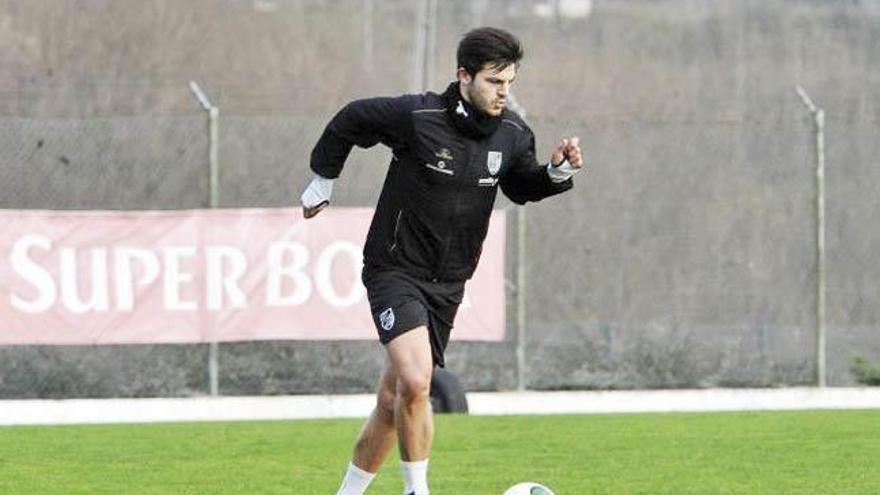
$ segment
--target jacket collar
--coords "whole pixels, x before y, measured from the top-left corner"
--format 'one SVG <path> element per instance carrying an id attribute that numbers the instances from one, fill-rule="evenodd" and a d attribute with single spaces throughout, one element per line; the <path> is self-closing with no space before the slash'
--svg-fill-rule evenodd
<path id="1" fill-rule="evenodd" d="M 502 116 L 491 116 L 479 111 L 469 103 L 462 98 L 459 86 L 460 83 L 456 81 L 450 84 L 442 95 L 446 101 L 446 107 L 447 113 L 458 131 L 467 136 L 476 139 L 482 139 L 492 135 L 498 127 L 502 120 Z"/>

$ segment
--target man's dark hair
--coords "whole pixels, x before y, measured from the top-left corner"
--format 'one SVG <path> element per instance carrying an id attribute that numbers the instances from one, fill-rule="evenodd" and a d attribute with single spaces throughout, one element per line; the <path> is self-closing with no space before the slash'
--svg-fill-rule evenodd
<path id="1" fill-rule="evenodd" d="M 489 27 L 482 27 L 470 31 L 464 35 L 458 46 L 457 56 L 458 67 L 464 68 L 472 77 L 484 67 L 496 70 L 502 70 L 512 64 L 518 65 L 523 56 L 523 50 L 519 40 L 513 35 L 505 30 Z"/>

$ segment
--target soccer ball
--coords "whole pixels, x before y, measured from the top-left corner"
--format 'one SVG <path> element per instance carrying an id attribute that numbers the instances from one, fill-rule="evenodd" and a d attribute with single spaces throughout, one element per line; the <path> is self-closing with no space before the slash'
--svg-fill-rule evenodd
<path id="1" fill-rule="evenodd" d="M 540 484 L 532 482 L 525 482 L 523 483 L 519 483 L 506 490 L 503 495 L 555 495 L 553 491 L 546 487 Z"/>

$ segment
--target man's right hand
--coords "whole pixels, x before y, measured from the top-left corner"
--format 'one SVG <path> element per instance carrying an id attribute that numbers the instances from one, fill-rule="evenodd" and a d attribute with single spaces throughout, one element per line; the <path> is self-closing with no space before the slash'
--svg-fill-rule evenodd
<path id="1" fill-rule="evenodd" d="M 329 205 L 334 179 L 330 179 L 315 175 L 315 176 L 301 195 L 301 200 L 303 208 L 303 216 L 307 219 L 312 218 Z"/>
<path id="2" fill-rule="evenodd" d="M 314 207 L 307 207 L 303 206 L 303 216 L 305 219 L 309 219 L 315 216 L 327 206 L 329 205 L 329 201 L 326 201 Z"/>

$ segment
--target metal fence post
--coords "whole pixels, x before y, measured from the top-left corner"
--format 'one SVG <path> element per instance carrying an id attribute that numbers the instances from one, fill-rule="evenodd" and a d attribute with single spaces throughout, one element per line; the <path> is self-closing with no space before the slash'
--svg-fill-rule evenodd
<path id="1" fill-rule="evenodd" d="M 803 88 L 797 86 L 796 91 L 813 118 L 815 136 L 816 170 L 815 180 L 816 190 L 815 210 L 816 216 L 816 267 L 817 271 L 816 302 L 816 340 L 815 344 L 816 362 L 816 380 L 818 388 L 825 387 L 827 383 L 826 378 L 826 272 L 825 245 L 825 182 L 824 123 L 824 110 L 815 106 Z"/>
<path id="2" fill-rule="evenodd" d="M 517 210 L 517 281 L 516 294 L 517 298 L 516 309 L 516 326 L 517 330 L 516 351 L 517 391 L 523 391 L 527 390 L 527 373 L 526 350 L 527 346 L 526 325 L 527 316 L 526 309 L 526 272 L 527 268 L 526 257 L 527 225 L 526 206 L 519 206 Z M 525 120 L 527 115 L 526 110 L 511 91 L 509 95 L 509 108 Z"/>
<path id="3" fill-rule="evenodd" d="M 208 115 L 208 151 L 209 185 L 208 206 L 212 209 L 217 208 L 219 200 L 219 190 L 218 186 L 219 178 L 218 156 L 219 120 L 219 108 L 212 105 L 208 98 L 195 81 L 190 81 L 189 86 L 201 105 Z M 210 341 L 208 364 L 209 386 L 210 395 L 214 397 L 219 396 L 219 343 Z"/>
<path id="4" fill-rule="evenodd" d="M 517 290 L 517 329 L 516 352 L 517 374 L 517 390 L 523 391 L 527 388 L 526 365 L 526 311 L 525 307 L 526 301 L 526 259 L 525 255 L 526 247 L 526 207 L 520 206 L 517 210 Z"/>
<path id="5" fill-rule="evenodd" d="M 413 87 L 414 92 L 423 92 L 429 89 L 433 77 L 434 55 L 435 49 L 437 0 L 422 0 L 417 4 L 416 21 L 414 62 Z"/>
<path id="6" fill-rule="evenodd" d="M 363 46 L 363 51 L 362 60 L 365 71 L 369 74 L 373 74 L 375 43 L 374 45 L 373 13 L 374 9 L 373 0 L 362 0 Z"/>

